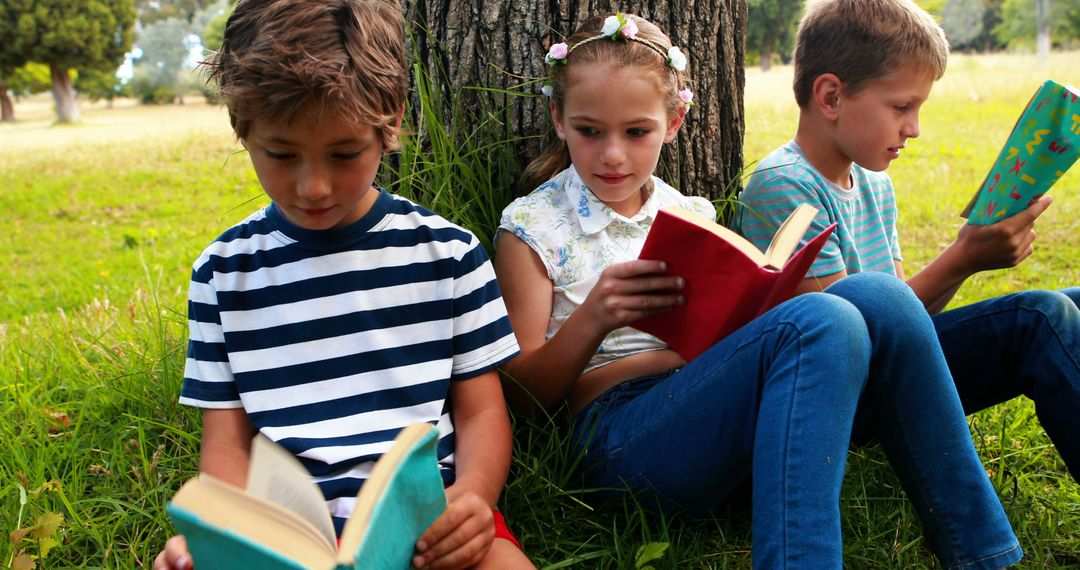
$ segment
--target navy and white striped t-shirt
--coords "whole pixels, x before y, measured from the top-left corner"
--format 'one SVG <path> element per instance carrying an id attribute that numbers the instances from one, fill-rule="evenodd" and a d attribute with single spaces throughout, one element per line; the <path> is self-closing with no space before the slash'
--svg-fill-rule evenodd
<path id="1" fill-rule="evenodd" d="M 423 420 L 440 428 L 438 455 L 446 484 L 453 482 L 454 433 L 447 396 L 450 382 L 471 378 L 499 366 L 519 350 L 487 255 L 473 234 L 402 198 L 381 190 L 371 212 L 346 228 L 313 231 L 293 226 L 272 203 L 222 234 L 194 263 L 188 303 L 190 338 L 180 403 L 206 408 L 243 408 L 256 428 L 300 458 L 320 485 L 338 529 L 352 510 L 355 496 L 373 465 L 403 426 Z"/>

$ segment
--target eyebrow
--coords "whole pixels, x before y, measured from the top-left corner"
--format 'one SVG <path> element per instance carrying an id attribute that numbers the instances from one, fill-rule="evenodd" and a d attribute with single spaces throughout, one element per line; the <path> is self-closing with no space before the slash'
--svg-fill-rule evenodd
<path id="1" fill-rule="evenodd" d="M 370 138 L 365 139 L 359 138 L 347 137 L 331 142 L 326 146 L 331 147 L 338 147 L 354 145 L 366 146 L 372 143 L 374 139 Z M 288 138 L 276 135 L 264 136 L 260 136 L 256 135 L 255 138 L 264 143 L 274 144 L 278 144 L 286 146 L 296 146 L 297 142 Z"/>
<path id="2" fill-rule="evenodd" d="M 621 122 L 624 125 L 653 124 L 658 124 L 661 122 L 649 117 L 641 117 L 639 118 Z M 594 122 L 600 122 L 588 115 L 574 115 L 567 118 L 573 121 Z"/>

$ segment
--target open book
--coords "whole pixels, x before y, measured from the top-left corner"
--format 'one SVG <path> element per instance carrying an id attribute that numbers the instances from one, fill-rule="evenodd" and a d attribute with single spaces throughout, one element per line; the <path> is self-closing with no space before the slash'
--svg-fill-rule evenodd
<path id="1" fill-rule="evenodd" d="M 685 304 L 635 322 L 632 326 L 659 338 L 688 361 L 767 310 L 791 297 L 825 243 L 835 224 L 813 237 L 793 255 L 818 210 L 809 204 L 802 204 L 793 211 L 779 228 L 767 250 L 763 252 L 737 233 L 700 215 L 675 207 L 661 209 L 649 232 L 639 258 L 666 261 L 668 272 L 684 279 Z"/>
<path id="2" fill-rule="evenodd" d="M 1080 90 L 1047 79 L 1025 107 L 987 176 L 961 215 L 968 218 L 968 223 L 978 225 L 992 224 L 1025 209 L 1040 198 L 1080 157 Z"/>
<path id="3" fill-rule="evenodd" d="M 338 546 L 324 497 L 304 466 L 286 450 L 260 434 L 254 440 L 246 490 L 202 474 L 186 482 L 166 508 L 177 530 L 184 535 L 197 570 L 240 568 L 259 570 L 372 568 L 403 570 L 410 567 L 416 541 L 447 505 L 436 456 L 438 430 L 420 421 L 401 430 L 390 449 L 378 460 L 357 496 L 353 513 L 346 523 Z"/>

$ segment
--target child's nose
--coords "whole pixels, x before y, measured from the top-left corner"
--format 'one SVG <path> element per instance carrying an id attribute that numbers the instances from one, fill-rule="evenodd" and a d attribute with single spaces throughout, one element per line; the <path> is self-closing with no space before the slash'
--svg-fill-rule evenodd
<path id="1" fill-rule="evenodd" d="M 907 138 L 916 138 L 921 134 L 919 119 L 917 116 L 910 119 L 906 120 L 903 126 L 901 134 Z"/>
<path id="2" fill-rule="evenodd" d="M 298 195 L 309 200 L 317 200 L 329 195 L 332 187 L 328 173 L 317 165 L 308 165 L 305 166 L 297 183 L 298 184 L 297 191 Z"/>
<path id="3" fill-rule="evenodd" d="M 605 146 L 601 157 L 604 164 L 621 164 L 625 159 L 625 151 L 622 145 L 617 141 L 609 141 Z"/>

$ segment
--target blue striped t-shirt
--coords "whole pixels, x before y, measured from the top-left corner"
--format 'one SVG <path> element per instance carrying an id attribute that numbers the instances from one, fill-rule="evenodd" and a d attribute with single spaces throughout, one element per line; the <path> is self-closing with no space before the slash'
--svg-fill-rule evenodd
<path id="1" fill-rule="evenodd" d="M 454 432 L 447 395 L 450 382 L 468 379 L 493 369 L 515 355 L 518 349 L 487 255 L 473 234 L 402 198 L 382 191 L 370 212 L 346 228 L 314 231 L 293 226 L 272 203 L 223 233 L 194 263 L 188 303 L 190 338 L 180 403 L 206 408 L 243 408 L 256 428 L 300 458 L 322 489 L 338 530 L 353 509 L 355 496 L 374 464 L 402 428 L 415 421 L 427 421 L 440 429 L 438 456 L 446 484 L 453 482 Z"/>
<path id="2" fill-rule="evenodd" d="M 791 141 L 768 155 L 755 169 L 741 194 L 738 220 L 742 234 L 763 250 L 768 246 L 781 223 L 800 203 L 809 203 L 820 210 L 806 234 L 806 239 L 812 237 L 834 222 L 838 225 L 809 271 L 807 277 L 820 277 L 834 274 L 846 269 L 849 274 L 865 271 L 878 271 L 896 275 L 894 260 L 902 260 L 897 229 L 897 211 L 893 187 L 887 173 L 869 171 L 857 165 L 852 166 L 850 189 L 842 188 L 829 180 L 811 165 L 795 142 Z"/>

